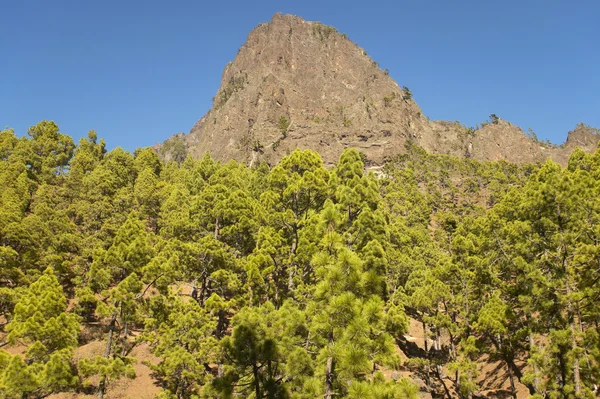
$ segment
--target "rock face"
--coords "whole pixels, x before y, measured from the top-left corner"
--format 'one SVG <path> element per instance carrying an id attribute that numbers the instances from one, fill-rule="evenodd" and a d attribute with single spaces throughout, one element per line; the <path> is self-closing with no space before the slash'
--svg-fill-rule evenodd
<path id="1" fill-rule="evenodd" d="M 472 157 L 481 160 L 506 160 L 512 162 L 537 162 L 550 157 L 561 163 L 565 163 L 569 153 L 578 145 L 589 152 L 595 149 L 600 136 L 583 127 L 571 132 L 564 148 L 546 147 L 528 137 L 518 128 L 501 120 L 474 131 L 456 123 L 434 122 L 425 117 L 407 89 L 402 88 L 357 45 L 333 28 L 317 22 L 307 22 L 297 16 L 277 14 L 267 23 L 261 24 L 251 31 L 245 44 L 240 48 L 234 61 L 224 68 L 220 88 L 213 100 L 213 108 L 195 124 L 188 135 L 182 138 L 188 153 L 199 158 L 208 150 L 215 159 L 226 161 L 233 159 L 251 164 L 261 160 L 273 164 L 296 148 L 308 148 L 319 152 L 327 165 L 334 163 L 344 148 L 352 147 L 362 151 L 371 165 L 380 165 L 388 158 L 403 152 L 406 141 L 410 139 L 430 152 Z M 167 159 L 174 157 L 168 151 L 161 151 Z"/>

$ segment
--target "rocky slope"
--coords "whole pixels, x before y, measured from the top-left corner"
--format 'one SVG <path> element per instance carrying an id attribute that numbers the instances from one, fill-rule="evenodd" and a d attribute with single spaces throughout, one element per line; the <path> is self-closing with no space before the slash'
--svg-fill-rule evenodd
<path id="1" fill-rule="evenodd" d="M 213 100 L 213 108 L 195 124 L 188 135 L 174 136 L 159 147 L 159 152 L 167 159 L 183 157 L 186 152 L 200 158 L 208 150 L 214 158 L 225 161 L 232 159 L 249 163 L 264 160 L 272 164 L 296 148 L 309 148 L 319 152 L 327 165 L 333 163 L 345 147 L 353 147 L 363 151 L 371 165 L 380 165 L 389 157 L 402 152 L 407 140 L 412 140 L 430 152 L 472 157 L 481 160 L 506 160 L 512 162 L 538 162 L 549 157 L 563 164 L 576 145 L 590 152 L 596 148 L 600 134 L 582 125 L 572 132 L 562 148 L 542 144 L 524 134 L 522 130 L 501 119 L 476 130 L 455 123 L 430 121 L 412 99 L 409 91 L 401 87 L 367 55 L 365 51 L 333 28 L 317 22 L 308 22 L 298 17 L 277 13 L 271 20 L 256 27 L 249 35 L 246 43 L 240 48 L 234 61 L 224 68 L 220 88 Z"/>

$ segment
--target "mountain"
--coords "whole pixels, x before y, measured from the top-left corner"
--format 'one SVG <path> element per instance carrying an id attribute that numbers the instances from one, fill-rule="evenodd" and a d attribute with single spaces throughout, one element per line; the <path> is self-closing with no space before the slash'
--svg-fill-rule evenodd
<path id="1" fill-rule="evenodd" d="M 580 125 L 570 133 L 565 144 L 558 146 L 540 142 L 510 123 L 497 118 L 482 127 L 469 128 L 456 122 L 430 121 L 414 101 L 408 88 L 399 86 L 364 50 L 334 28 L 317 22 L 308 22 L 299 17 L 277 13 L 270 22 L 261 24 L 251 31 L 246 42 L 239 50 L 235 60 L 227 65 L 223 71 L 220 88 L 213 99 L 213 106 L 192 128 L 188 135 L 175 135 L 157 148 L 165 159 L 180 158 L 187 153 L 199 158 L 208 150 L 215 159 L 226 161 L 232 159 L 252 164 L 260 160 L 273 164 L 296 148 L 309 148 L 319 152 L 328 166 L 334 163 L 344 148 L 353 147 L 363 152 L 369 165 L 379 165 L 404 150 L 406 142 L 410 140 L 432 153 L 469 157 L 480 160 L 505 160 L 511 162 L 538 162 L 549 157 L 563 165 L 576 146 L 590 152 L 595 149 L 600 138 L 599 130 Z"/>

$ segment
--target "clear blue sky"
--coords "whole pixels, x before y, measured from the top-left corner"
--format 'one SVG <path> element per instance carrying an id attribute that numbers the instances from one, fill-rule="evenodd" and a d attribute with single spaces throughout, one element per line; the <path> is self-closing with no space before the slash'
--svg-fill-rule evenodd
<path id="1" fill-rule="evenodd" d="M 211 100 L 218 88 L 223 67 L 231 61 L 253 27 L 270 19 L 275 12 L 291 13 L 334 26 L 366 50 L 399 84 L 411 87 L 416 101 L 430 118 L 457 120 L 472 126 L 494 113 L 526 130 L 530 127 L 542 138 L 561 143 L 575 124 L 581 122 L 600 127 L 600 1 L 533 0 L 507 1 L 324 1 L 226 1 L 221 3 L 205 1 L 23 1 L 13 0 L 0 2 L 2 34 L 0 40 L 0 127 L 13 127 L 18 134 L 24 134 L 29 126 L 43 119 L 54 119 L 64 132 L 78 139 L 92 129 L 107 140 L 109 148 L 120 146 L 130 150 L 154 144 L 177 132 L 186 132 L 211 107 Z"/>

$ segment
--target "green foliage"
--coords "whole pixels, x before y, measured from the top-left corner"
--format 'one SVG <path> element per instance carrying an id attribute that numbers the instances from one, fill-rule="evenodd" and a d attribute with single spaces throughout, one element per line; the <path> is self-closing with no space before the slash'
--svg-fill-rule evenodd
<path id="1" fill-rule="evenodd" d="M 93 131 L 76 146 L 51 122 L 41 122 L 20 139 L 10 129 L 0 132 L 0 342 L 20 355 L 0 351 L 0 398 L 44 397 L 59 392 L 110 394 L 114 380 L 135 376 L 131 354 L 148 349 L 155 355 L 145 362 L 164 398 L 416 398 L 419 388 L 396 372 L 400 367 L 420 378 L 433 395 L 454 395 L 468 399 L 494 384 L 481 372 L 486 361 L 494 362 L 499 379 L 505 379 L 511 396 L 524 383 L 532 397 L 592 397 L 600 374 L 598 262 L 600 251 L 600 153 L 574 152 L 565 168 L 550 162 L 540 165 L 515 165 L 429 154 L 409 141 L 403 154 L 391 159 L 378 176 L 365 172 L 365 156 L 354 149 L 344 150 L 335 166 L 327 170 L 317 152 L 295 149 L 275 166 L 215 162 L 207 153 L 200 161 L 181 155 L 166 163 L 151 149 L 138 149 L 132 154 L 119 148 L 109 152 Z M 75 348 L 94 339 L 102 343 L 104 353 L 86 356 Z M 466 137 L 475 131 L 457 122 L 446 122 Z M 284 136 L 291 124 L 285 116 L 277 124 Z M 239 75 L 225 94 L 244 88 Z M 383 105 L 388 106 L 405 94 L 390 93 Z M 425 340 L 410 339 L 416 327 Z"/>
<path id="2" fill-rule="evenodd" d="M 92 376 L 97 376 L 108 381 L 118 379 L 124 377 L 131 378 L 135 378 L 135 372 L 131 364 L 133 359 L 117 357 L 113 359 L 98 356 L 93 358 L 84 358 L 79 362 L 78 366 L 80 373 L 83 378 L 88 378 Z M 83 384 L 90 384 L 87 379 Z"/>
<path id="3" fill-rule="evenodd" d="M 29 394 L 38 389 L 39 385 L 39 377 L 36 372 L 28 367 L 20 356 L 11 356 L 9 361 L 4 360 L 5 367 L 0 375 L 0 393 L 3 398 L 12 399 L 12 398 L 17 399 L 29 396 Z"/>
<path id="4" fill-rule="evenodd" d="M 263 152 L 264 148 L 264 145 L 252 134 L 248 134 L 241 137 L 240 142 L 240 147 L 245 151 Z"/>
<path id="5" fill-rule="evenodd" d="M 411 100 L 412 98 L 412 93 L 410 89 L 408 87 L 404 86 L 402 88 L 402 99 L 406 101 Z"/>
<path id="6" fill-rule="evenodd" d="M 9 341 L 14 342 L 20 339 L 24 339 L 29 342 L 37 344 L 34 358 L 42 358 L 55 351 L 76 346 L 79 329 L 78 317 L 73 314 L 66 313 L 66 298 L 52 269 L 48 268 L 40 278 L 29 286 L 26 291 L 18 295 L 11 322 L 6 326 Z"/>
<path id="7" fill-rule="evenodd" d="M 318 22 L 314 22 L 313 24 L 312 22 L 313 31 L 313 35 L 317 36 L 321 41 L 327 40 L 332 33 L 337 33 L 337 31 L 334 27 L 322 24 L 323 23 Z"/>
<path id="8" fill-rule="evenodd" d="M 548 140 L 540 140 L 537 135 L 533 130 L 532 128 L 528 128 L 528 131 L 524 134 L 529 138 L 533 141 L 533 142 L 546 147 L 551 148 L 558 148 L 559 146 L 555 144 L 554 144 Z"/>
<path id="9" fill-rule="evenodd" d="M 275 332 L 271 325 L 272 321 L 269 313 L 274 313 L 274 308 L 267 303 L 262 308 L 256 309 L 242 308 L 232 321 L 233 328 L 231 336 L 224 339 L 222 343 L 226 367 L 224 376 L 214 382 L 218 389 L 228 393 L 242 394 L 247 397 L 253 392 L 255 397 L 283 398 L 288 397 L 285 387 L 278 378 L 282 360 L 282 355 L 278 346 Z M 235 387 L 245 387 L 240 390 Z"/>
<path id="10" fill-rule="evenodd" d="M 205 364 L 213 361 L 216 356 L 215 350 L 216 341 L 212 334 L 217 325 L 216 321 L 194 301 L 182 303 L 170 296 L 169 300 L 174 302 L 166 319 L 160 324 L 156 330 L 151 332 L 146 338 L 152 345 L 154 354 L 161 359 L 160 363 L 150 366 L 164 382 L 166 388 L 170 393 L 179 397 L 188 397 L 198 393 L 199 388 L 208 380 L 205 371 Z"/>
<path id="11" fill-rule="evenodd" d="M 48 361 L 44 366 L 41 376 L 42 383 L 41 386 L 42 391 L 47 392 L 63 392 L 75 388 L 78 383 L 78 379 L 75 374 L 74 367 L 72 363 L 72 350 L 62 350 L 53 353 Z"/>
<path id="12" fill-rule="evenodd" d="M 386 382 L 380 381 L 384 378 L 376 378 L 373 382 L 367 382 L 353 383 L 350 387 L 349 392 L 347 397 L 350 399 L 384 399 L 388 398 L 401 399 L 415 399 L 419 398 L 419 388 L 408 379 L 404 378 L 396 382 Z"/>
<path id="13" fill-rule="evenodd" d="M 162 144 L 159 148 L 158 151 L 162 158 L 172 160 L 180 163 L 184 161 L 187 155 L 187 149 L 185 143 L 183 134 L 178 134 L 171 137 L 164 142 Z"/>
<path id="14" fill-rule="evenodd" d="M 389 107 L 391 106 L 393 101 L 396 97 L 396 93 L 394 92 L 392 92 L 383 97 L 385 107 Z"/>
<path id="15" fill-rule="evenodd" d="M 283 138 L 286 138 L 287 136 L 287 132 L 290 125 L 290 121 L 284 116 L 281 116 L 279 120 L 277 125 L 281 132 Z"/>
<path id="16" fill-rule="evenodd" d="M 25 154 L 30 171 L 34 174 L 39 182 L 46 181 L 53 178 L 53 175 L 64 173 L 65 169 L 73 155 L 73 151 L 75 147 L 72 138 L 64 134 L 59 133 L 59 127 L 52 121 L 43 121 L 33 126 L 28 129 L 28 135 L 32 138 L 29 149 Z"/>
<path id="17" fill-rule="evenodd" d="M 217 95 L 214 106 L 216 110 L 217 109 L 223 106 L 229 99 L 233 94 L 245 88 L 248 82 L 247 74 L 243 75 L 233 75 L 230 79 L 228 83 Z"/>
<path id="18" fill-rule="evenodd" d="M 13 343 L 17 341 L 30 343 L 25 358 L 26 364 L 19 355 L 12 356 L 9 361 L 7 354 L 4 360 L 0 359 L 0 363 L 6 363 L 4 374 L 0 373 L 0 394 L 8 398 L 25 396 L 34 391 L 47 394 L 74 388 L 77 384 L 77 378 L 71 361 L 73 348 L 77 346 L 80 327 L 77 316 L 66 312 L 66 299 L 52 269 L 48 268 L 41 276 L 24 291 L 18 294 L 11 322 L 7 325 L 8 341 Z"/>

